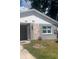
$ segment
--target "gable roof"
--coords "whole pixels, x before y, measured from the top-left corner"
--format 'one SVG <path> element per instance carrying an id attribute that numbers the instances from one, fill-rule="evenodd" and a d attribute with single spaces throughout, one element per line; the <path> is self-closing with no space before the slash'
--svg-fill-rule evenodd
<path id="1" fill-rule="evenodd" d="M 22 18 L 30 15 L 34 15 L 43 19 L 48 22 L 49 22 L 54 25 L 57 26 L 58 26 L 58 22 L 50 17 L 49 17 L 46 15 L 40 12 L 35 9 L 31 9 L 29 10 L 28 10 L 20 12 L 20 17 Z"/>

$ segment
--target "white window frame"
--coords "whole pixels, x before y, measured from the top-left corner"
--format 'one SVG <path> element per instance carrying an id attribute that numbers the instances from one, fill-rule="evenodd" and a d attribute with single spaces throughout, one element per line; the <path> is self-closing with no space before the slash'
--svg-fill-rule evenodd
<path id="1" fill-rule="evenodd" d="M 52 34 L 52 30 L 52 26 L 42 26 L 42 34 Z M 46 33 L 43 33 L 43 30 L 46 30 Z M 48 29 L 49 31 L 50 29 L 51 33 L 48 33 Z M 46 27 L 46 29 L 43 29 L 43 27 Z M 50 27 L 51 27 L 51 29 L 47 28 Z"/>

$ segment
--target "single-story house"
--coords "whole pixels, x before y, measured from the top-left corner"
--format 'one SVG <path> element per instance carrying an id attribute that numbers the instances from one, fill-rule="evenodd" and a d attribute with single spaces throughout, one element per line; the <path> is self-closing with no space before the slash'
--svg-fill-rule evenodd
<path id="1" fill-rule="evenodd" d="M 20 13 L 20 40 L 36 40 L 41 38 L 42 39 L 46 39 L 44 40 L 49 39 L 57 39 L 57 36 L 55 32 L 57 29 L 58 24 L 57 21 L 51 18 L 40 12 L 35 9 L 31 9 L 21 12 Z"/>

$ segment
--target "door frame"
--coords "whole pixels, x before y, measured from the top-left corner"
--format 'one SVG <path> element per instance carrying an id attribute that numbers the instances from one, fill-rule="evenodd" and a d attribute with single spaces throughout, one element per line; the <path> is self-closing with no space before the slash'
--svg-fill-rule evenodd
<path id="1" fill-rule="evenodd" d="M 32 36 L 31 36 L 31 24 L 30 23 L 20 23 L 20 25 L 27 25 L 28 27 L 27 27 L 27 33 L 28 35 L 27 36 L 26 42 L 27 40 L 31 40 L 32 39 Z M 25 41 L 25 40 L 22 40 L 22 41 Z M 21 40 L 20 40 L 21 41 Z"/>

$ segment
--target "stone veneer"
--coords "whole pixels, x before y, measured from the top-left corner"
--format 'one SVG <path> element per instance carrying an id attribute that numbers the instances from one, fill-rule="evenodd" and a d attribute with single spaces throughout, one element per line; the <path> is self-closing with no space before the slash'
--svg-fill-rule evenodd
<path id="1" fill-rule="evenodd" d="M 40 28 L 39 24 L 33 24 L 33 36 L 35 40 L 38 39 L 39 39 L 40 35 Z"/>

